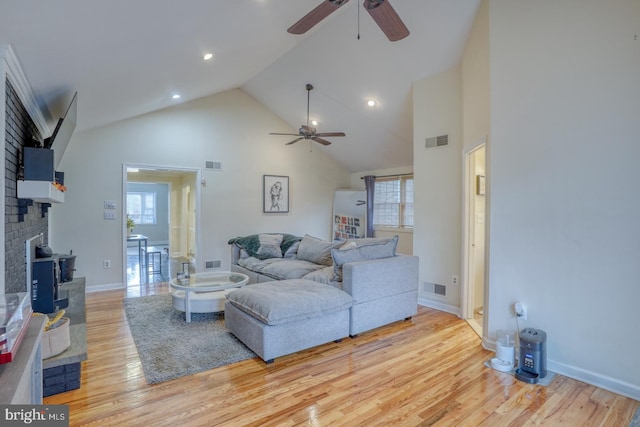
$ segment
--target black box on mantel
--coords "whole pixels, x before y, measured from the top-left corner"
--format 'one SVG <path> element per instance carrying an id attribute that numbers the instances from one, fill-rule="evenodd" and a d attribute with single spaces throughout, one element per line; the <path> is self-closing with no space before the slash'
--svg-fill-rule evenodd
<path id="1" fill-rule="evenodd" d="M 24 178 L 26 180 L 45 181 L 54 182 L 55 178 L 54 161 L 54 151 L 50 149 L 28 147 L 24 147 L 23 152 Z"/>

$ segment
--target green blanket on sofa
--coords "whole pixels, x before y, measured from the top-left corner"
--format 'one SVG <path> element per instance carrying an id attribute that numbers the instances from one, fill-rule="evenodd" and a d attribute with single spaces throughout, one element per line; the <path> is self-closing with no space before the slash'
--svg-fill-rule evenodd
<path id="1" fill-rule="evenodd" d="M 252 235 L 233 238 L 228 241 L 228 244 L 236 244 L 247 251 L 250 256 L 262 259 L 264 258 L 257 253 L 260 247 L 259 234 Z M 274 235 L 278 234 L 282 234 L 283 238 L 280 246 L 283 256 L 289 248 L 296 242 L 300 241 L 303 237 L 281 233 L 262 233 L 265 234 L 270 234 Z"/>

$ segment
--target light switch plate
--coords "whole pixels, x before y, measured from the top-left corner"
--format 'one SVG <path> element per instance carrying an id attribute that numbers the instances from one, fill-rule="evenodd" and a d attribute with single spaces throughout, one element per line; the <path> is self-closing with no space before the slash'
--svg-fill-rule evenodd
<path id="1" fill-rule="evenodd" d="M 104 220 L 115 220 L 116 218 L 116 211 L 112 210 L 105 210 L 104 213 Z"/>
<path id="2" fill-rule="evenodd" d="M 104 209 L 108 209 L 115 210 L 116 208 L 116 202 L 113 200 L 104 200 Z"/>

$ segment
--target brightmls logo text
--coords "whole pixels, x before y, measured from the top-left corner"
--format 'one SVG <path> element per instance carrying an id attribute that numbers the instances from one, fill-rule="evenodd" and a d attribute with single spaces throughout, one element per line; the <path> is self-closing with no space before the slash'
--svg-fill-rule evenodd
<path id="1" fill-rule="evenodd" d="M 68 405 L 0 405 L 0 413 L 3 426 L 22 426 L 29 425 L 33 426 L 60 427 L 69 427 Z"/>

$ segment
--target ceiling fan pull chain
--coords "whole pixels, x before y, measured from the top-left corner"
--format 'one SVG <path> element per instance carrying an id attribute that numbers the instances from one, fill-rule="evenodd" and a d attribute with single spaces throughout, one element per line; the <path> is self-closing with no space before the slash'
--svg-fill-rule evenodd
<path id="1" fill-rule="evenodd" d="M 309 112 L 310 96 L 310 92 L 311 88 L 312 88 L 310 84 L 307 84 L 307 93 L 308 97 L 307 104 L 307 122 L 306 124 L 308 129 L 309 125 Z"/>
<path id="2" fill-rule="evenodd" d="M 356 4 L 357 14 L 357 40 L 360 40 L 360 8 L 358 4 Z"/>

